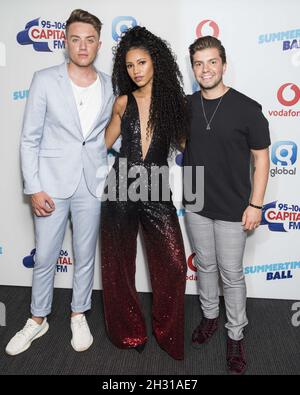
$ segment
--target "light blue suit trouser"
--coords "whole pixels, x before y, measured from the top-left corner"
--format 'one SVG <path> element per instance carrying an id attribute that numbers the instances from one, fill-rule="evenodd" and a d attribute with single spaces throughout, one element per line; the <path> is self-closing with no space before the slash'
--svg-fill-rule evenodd
<path id="1" fill-rule="evenodd" d="M 221 277 L 223 285 L 223 292 L 226 308 L 227 322 L 225 326 L 228 330 L 228 336 L 234 340 L 241 340 L 243 337 L 243 328 L 247 325 L 248 321 L 246 315 L 246 287 L 243 269 L 243 257 L 247 233 L 243 228 L 241 222 L 233 222 L 209 219 L 195 213 L 187 212 L 186 217 L 187 230 L 196 256 L 196 263 L 198 271 L 199 297 L 203 313 L 206 318 L 211 319 L 218 317 L 219 313 L 219 272 Z"/>
<path id="2" fill-rule="evenodd" d="M 83 312 L 91 308 L 91 298 L 94 276 L 94 265 L 96 246 L 99 235 L 100 215 L 101 201 L 93 196 L 89 191 L 83 173 L 80 182 L 75 192 L 70 198 L 64 199 L 53 198 L 56 207 L 51 216 L 45 217 L 40 217 L 34 216 L 35 227 L 36 247 L 35 264 L 33 272 L 31 311 L 32 315 L 42 317 L 47 316 L 51 311 L 56 263 L 61 251 L 69 215 L 71 213 L 71 218 L 73 234 L 74 265 L 73 292 L 71 307 L 72 312 Z"/>

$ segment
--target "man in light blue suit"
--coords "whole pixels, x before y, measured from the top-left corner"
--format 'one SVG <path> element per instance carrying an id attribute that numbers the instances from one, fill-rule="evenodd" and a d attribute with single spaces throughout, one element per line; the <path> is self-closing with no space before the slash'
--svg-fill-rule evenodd
<path id="1" fill-rule="evenodd" d="M 99 229 L 101 196 L 107 174 L 107 151 L 104 140 L 104 130 L 110 118 L 114 98 L 112 90 L 110 77 L 95 70 L 93 64 L 101 44 L 100 40 L 101 22 L 97 17 L 83 10 L 74 10 L 66 23 L 66 43 L 70 62 L 36 72 L 31 85 L 25 112 L 21 142 L 21 157 L 25 194 L 30 195 L 34 214 L 36 245 L 36 256 L 33 274 L 31 310 L 32 315 L 23 329 L 16 334 L 7 345 L 6 352 L 11 355 L 16 355 L 28 349 L 33 341 L 47 332 L 49 325 L 46 317 L 51 311 L 55 270 L 56 264 L 62 245 L 69 215 L 71 214 L 75 260 L 71 311 L 72 347 L 77 351 L 83 351 L 89 348 L 93 340 L 84 312 L 90 309 L 94 275 L 94 261 Z"/>

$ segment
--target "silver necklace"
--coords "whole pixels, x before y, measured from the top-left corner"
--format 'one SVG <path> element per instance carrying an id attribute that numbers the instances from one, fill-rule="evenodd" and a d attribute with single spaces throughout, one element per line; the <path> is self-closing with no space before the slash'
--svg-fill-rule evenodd
<path id="1" fill-rule="evenodd" d="M 79 106 L 82 107 L 87 105 L 91 97 L 93 88 L 94 88 L 94 84 L 96 83 L 97 79 L 94 82 L 86 87 L 81 87 L 77 85 L 71 80 L 76 92 L 76 100 Z"/>
<path id="2" fill-rule="evenodd" d="M 202 93 L 200 93 L 201 99 L 202 108 L 204 117 L 207 125 L 206 128 L 206 130 L 211 130 L 211 129 L 210 125 L 219 106 L 220 105 L 224 95 L 224 93 L 221 97 L 211 117 L 209 121 L 208 120 L 205 111 L 204 106 Z"/>
<path id="3" fill-rule="evenodd" d="M 79 106 L 82 106 L 86 104 L 86 102 L 88 102 L 90 95 L 90 90 L 88 88 L 90 87 L 85 88 L 87 89 L 78 90 L 79 100 Z"/>

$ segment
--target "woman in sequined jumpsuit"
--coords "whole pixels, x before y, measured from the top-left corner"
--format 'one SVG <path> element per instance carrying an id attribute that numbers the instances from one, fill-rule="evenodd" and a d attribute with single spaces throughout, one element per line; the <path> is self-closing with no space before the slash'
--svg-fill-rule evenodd
<path id="1" fill-rule="evenodd" d="M 184 301 L 186 274 L 186 264 L 183 241 L 176 211 L 171 198 L 166 200 L 162 191 L 166 186 L 169 192 L 168 179 L 161 177 L 155 181 L 150 175 L 153 168 L 168 169 L 167 159 L 171 148 L 176 148 L 184 139 L 187 128 L 186 102 L 182 86 L 182 78 L 172 53 L 167 43 L 144 28 L 136 26 L 125 33 L 118 45 L 115 54 L 112 82 L 115 94 L 119 95 L 115 101 L 112 118 L 105 135 L 106 144 L 109 149 L 121 134 L 122 140 L 121 147 L 109 176 L 104 195 L 107 199 L 102 202 L 101 247 L 103 296 L 106 327 L 110 339 L 119 348 L 134 348 L 141 353 L 147 340 L 146 326 L 135 286 L 135 270 L 137 236 L 140 225 L 146 250 L 153 295 L 152 316 L 153 333 L 160 347 L 175 359 L 184 359 Z M 137 169 L 139 177 L 133 177 L 127 172 Z"/>

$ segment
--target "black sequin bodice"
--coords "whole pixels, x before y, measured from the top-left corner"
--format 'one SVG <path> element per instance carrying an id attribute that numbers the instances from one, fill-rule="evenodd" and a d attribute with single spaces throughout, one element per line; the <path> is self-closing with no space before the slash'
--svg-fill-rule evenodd
<path id="1" fill-rule="evenodd" d="M 142 164 L 147 167 L 153 165 L 163 166 L 168 164 L 167 160 L 169 152 L 169 143 L 165 133 L 158 129 L 154 130 L 150 144 L 144 160 L 143 160 L 142 156 L 141 133 L 139 112 L 137 103 L 133 94 L 129 94 L 126 109 L 122 118 L 121 125 L 121 129 L 122 143 L 119 155 L 120 158 L 127 158 L 129 164 L 135 165 L 138 164 Z"/>
<path id="2" fill-rule="evenodd" d="M 113 188 L 116 192 L 117 199 L 123 200 L 130 189 L 138 179 L 139 186 L 136 191 L 147 191 L 147 200 L 156 200 L 161 201 L 166 199 L 162 196 L 168 196 L 168 192 L 172 196 L 169 185 L 169 174 L 168 159 L 170 144 L 166 133 L 156 128 L 153 132 L 148 150 L 144 159 L 143 158 L 142 149 L 140 119 L 137 101 L 133 94 L 129 94 L 126 108 L 121 121 L 121 133 L 122 141 L 120 151 L 117 155 L 111 172 L 109 177 L 114 177 L 115 181 L 115 185 Z M 167 195 L 163 193 L 167 191 Z"/>

